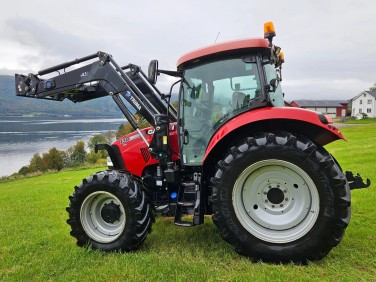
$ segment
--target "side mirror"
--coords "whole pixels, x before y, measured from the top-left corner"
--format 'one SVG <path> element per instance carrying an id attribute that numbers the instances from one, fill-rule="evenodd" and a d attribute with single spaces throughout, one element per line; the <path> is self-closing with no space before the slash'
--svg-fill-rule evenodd
<path id="1" fill-rule="evenodd" d="M 273 78 L 270 82 L 269 84 L 271 89 L 270 90 L 271 92 L 275 92 L 279 84 L 279 82 L 278 78 Z"/>
<path id="2" fill-rule="evenodd" d="M 158 60 L 151 60 L 149 64 L 148 71 L 148 79 L 151 84 L 155 85 L 157 81 L 157 76 L 159 75 L 158 68 Z"/>

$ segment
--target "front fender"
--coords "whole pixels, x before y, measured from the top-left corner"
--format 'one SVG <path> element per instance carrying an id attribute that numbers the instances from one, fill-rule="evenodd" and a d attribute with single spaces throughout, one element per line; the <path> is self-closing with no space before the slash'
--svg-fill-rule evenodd
<path id="1" fill-rule="evenodd" d="M 213 136 L 210 141 L 204 156 L 203 163 L 207 160 L 210 155 L 220 152 L 215 149 L 216 147 L 224 148 L 235 141 L 256 131 L 262 131 L 283 130 L 304 135 L 317 144 L 323 146 L 336 140 L 341 139 L 346 140 L 340 131 L 328 122 L 327 118 L 321 113 L 309 110 L 299 108 L 285 107 L 278 108 L 272 107 L 267 108 L 263 108 L 243 113 L 228 121 L 219 128 Z"/>
<path id="2" fill-rule="evenodd" d="M 118 170 L 125 170 L 126 168 L 124 163 L 121 157 L 119 148 L 115 145 L 101 144 L 96 144 L 95 147 L 95 153 L 96 153 L 100 150 L 106 150 L 111 160 L 113 165 L 113 169 Z"/>

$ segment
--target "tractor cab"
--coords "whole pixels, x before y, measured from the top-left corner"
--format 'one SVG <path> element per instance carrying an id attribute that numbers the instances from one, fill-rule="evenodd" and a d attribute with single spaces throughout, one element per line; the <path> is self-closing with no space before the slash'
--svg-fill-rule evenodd
<path id="1" fill-rule="evenodd" d="M 278 107 L 284 107 L 283 93 L 280 85 L 281 77 L 281 69 L 283 58 L 279 47 L 275 48 L 266 39 L 255 38 L 251 39 L 240 40 L 217 44 L 191 52 L 181 57 L 178 61 L 178 71 L 182 77 L 179 99 L 179 119 L 181 142 L 181 152 L 183 164 L 189 166 L 201 166 L 208 143 L 215 132 L 228 121 L 243 113 L 256 108 L 271 106 Z"/>

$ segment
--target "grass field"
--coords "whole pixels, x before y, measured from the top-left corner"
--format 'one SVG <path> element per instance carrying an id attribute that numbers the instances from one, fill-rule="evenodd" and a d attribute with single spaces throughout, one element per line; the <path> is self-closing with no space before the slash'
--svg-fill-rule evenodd
<path id="1" fill-rule="evenodd" d="M 254 263 L 234 252 L 232 247 L 221 239 L 209 216 L 203 225 L 191 228 L 185 228 L 174 226 L 171 218 L 158 218 L 143 247 L 135 253 L 117 253 L 107 254 L 76 247 L 74 238 L 69 235 L 70 228 L 65 222 L 67 215 L 65 208 L 68 204 L 68 196 L 72 193 L 74 185 L 80 183 L 82 178 L 99 169 L 92 169 L 55 173 L 13 181 L 0 183 L 0 280 L 13 281 L 42 281 L 51 280 L 74 281 L 244 281 L 376 281 L 376 184 L 376 126 L 357 126 L 341 129 L 349 142 L 338 141 L 326 147 L 337 159 L 344 170 L 352 170 L 372 179 L 373 187 L 352 192 L 352 220 L 341 243 L 323 260 L 310 263 L 306 266 L 292 265 L 276 265 L 261 263 Z"/>
<path id="2" fill-rule="evenodd" d="M 367 119 L 353 120 L 350 120 L 344 123 L 347 124 L 374 124 L 376 123 L 376 119 L 372 118 Z"/>

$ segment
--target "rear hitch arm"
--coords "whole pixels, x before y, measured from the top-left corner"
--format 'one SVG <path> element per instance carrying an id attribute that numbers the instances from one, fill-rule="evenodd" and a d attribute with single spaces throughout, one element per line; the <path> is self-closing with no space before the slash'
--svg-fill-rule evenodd
<path id="1" fill-rule="evenodd" d="M 366 183 L 364 183 L 362 178 L 358 172 L 356 176 L 350 171 L 346 171 L 346 177 L 349 184 L 350 190 L 357 189 L 367 188 L 369 187 L 371 183 L 370 179 L 367 179 Z"/>

